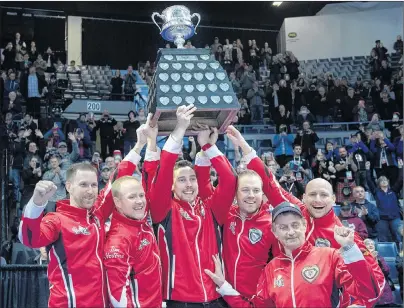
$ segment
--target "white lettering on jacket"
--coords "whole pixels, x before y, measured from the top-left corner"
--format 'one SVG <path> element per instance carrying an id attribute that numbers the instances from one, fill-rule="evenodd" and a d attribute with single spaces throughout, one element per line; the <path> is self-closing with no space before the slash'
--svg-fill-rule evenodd
<path id="1" fill-rule="evenodd" d="M 104 258 L 107 259 L 119 258 L 122 259 L 124 258 L 124 255 L 119 252 L 121 251 L 114 246 L 111 246 L 110 250 L 107 252 L 105 254 Z"/>

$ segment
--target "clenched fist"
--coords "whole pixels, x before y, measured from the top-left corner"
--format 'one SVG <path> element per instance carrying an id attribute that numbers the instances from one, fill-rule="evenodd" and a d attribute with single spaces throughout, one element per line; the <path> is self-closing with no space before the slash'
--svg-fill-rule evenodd
<path id="1" fill-rule="evenodd" d="M 33 202 L 38 206 L 42 206 L 53 196 L 57 189 L 57 187 L 53 182 L 49 181 L 40 181 L 36 184 L 35 189 L 33 195 Z"/>

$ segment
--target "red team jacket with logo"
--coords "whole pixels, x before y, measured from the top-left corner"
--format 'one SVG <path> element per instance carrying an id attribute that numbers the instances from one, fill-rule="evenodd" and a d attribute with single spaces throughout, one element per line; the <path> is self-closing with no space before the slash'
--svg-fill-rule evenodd
<path id="1" fill-rule="evenodd" d="M 237 205 L 232 205 L 226 219 L 223 228 L 223 260 L 226 280 L 239 292 L 244 296 L 249 297 L 255 295 L 258 280 L 270 257 L 270 251 L 273 245 L 278 245 L 276 239 L 271 231 L 272 217 L 269 211 L 269 204 L 262 204 L 258 212 L 250 216 L 245 219 L 241 219 Z M 213 188 L 210 182 L 210 167 L 207 163 L 202 166 L 195 166 L 198 180 L 200 196 L 208 196 L 213 193 Z"/>
<path id="2" fill-rule="evenodd" d="M 46 246 L 49 253 L 48 276 L 50 287 L 49 307 L 107 307 L 108 303 L 103 262 L 105 235 L 104 221 L 110 216 L 114 205 L 111 192 L 111 182 L 99 194 L 94 205 L 90 211 L 70 205 L 69 200 L 57 201 L 56 212 L 47 214 L 43 217 L 42 213 L 45 206 L 40 207 L 34 204 L 32 198 L 28 203 L 23 214 L 19 229 L 19 239 L 24 245 L 34 248 Z M 133 174 L 136 165 L 141 157 L 132 151 L 119 165 L 113 177 L 119 177 Z"/>
<path id="3" fill-rule="evenodd" d="M 220 253 L 221 247 L 219 224 L 223 224 L 234 196 L 236 180 L 232 167 L 224 155 L 214 146 L 206 145 L 203 149 L 210 159 L 218 174 L 222 180 L 212 196 L 204 202 L 198 196 L 193 205 L 172 197 L 173 169 L 178 156 L 181 151 L 182 145 L 175 142 L 170 135 L 164 146 L 161 156 L 161 162 L 152 186 L 150 201 L 151 216 L 154 223 L 159 223 L 157 234 L 162 264 L 163 286 L 163 299 L 187 302 L 208 302 L 221 297 L 216 291 L 216 287 L 210 277 L 204 273 L 204 269 L 215 269 L 212 256 Z"/>
<path id="4" fill-rule="evenodd" d="M 372 282 L 375 278 L 372 270 L 368 265 L 359 249 L 356 245 L 346 252 L 341 254 L 338 250 L 330 248 L 320 248 L 312 246 L 308 241 L 303 246 L 293 252 L 291 258 L 282 253 L 275 258 L 269 263 L 261 274 L 255 296 L 248 298 L 241 296 L 226 282 L 219 290 L 230 307 L 259 307 L 266 308 L 273 307 L 282 308 L 291 307 L 300 308 L 339 307 L 339 289 L 343 288 L 358 298 L 365 300 L 376 297 L 376 291 Z"/>
<path id="5" fill-rule="evenodd" d="M 110 229 L 107 235 L 107 240 L 105 245 L 104 264 L 106 270 L 108 291 L 111 307 L 161 307 L 162 303 L 161 262 L 157 242 L 150 221 L 148 213 L 143 219 L 139 220 L 130 219 L 119 213 L 115 210 L 112 216 Z M 144 163 L 144 173 L 142 178 L 144 190 L 148 199 L 148 188 L 157 168 L 158 160 L 151 161 L 150 159 Z M 146 161 L 148 158 L 148 151 L 146 151 Z M 148 206 L 145 211 L 148 212 Z"/>
<path id="6" fill-rule="evenodd" d="M 268 199 L 274 207 L 282 202 L 287 201 L 298 206 L 301 210 L 307 222 L 306 239 L 313 245 L 319 247 L 324 247 L 341 248 L 334 238 L 334 225 L 343 226 L 339 219 L 332 210 L 326 215 L 320 218 L 312 218 L 303 202 L 284 190 L 276 180 L 272 173 L 268 170 L 260 159 L 256 155 L 255 150 L 242 159 L 249 169 L 256 171 L 262 177 L 264 184 L 264 192 Z M 365 253 L 365 258 L 375 275 L 378 292 L 377 297 L 371 298 L 365 303 L 360 303 L 365 305 L 370 308 L 375 305 L 379 296 L 381 295 L 385 283 L 385 279 L 376 259 L 369 254 Z M 363 253 L 367 250 L 360 236 L 355 231 L 355 242 Z M 280 245 L 274 247 L 273 253 L 276 257 L 280 252 Z M 343 305 L 347 304 L 348 297 L 343 298 Z M 353 298 L 356 294 L 351 294 Z"/>

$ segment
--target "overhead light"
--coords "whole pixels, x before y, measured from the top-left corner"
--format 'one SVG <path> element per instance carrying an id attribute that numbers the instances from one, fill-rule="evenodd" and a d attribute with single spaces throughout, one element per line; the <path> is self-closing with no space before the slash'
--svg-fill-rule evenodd
<path id="1" fill-rule="evenodd" d="M 272 5 L 275 6 L 279 7 L 282 3 L 282 1 L 276 1 L 278 2 L 273 2 Z"/>

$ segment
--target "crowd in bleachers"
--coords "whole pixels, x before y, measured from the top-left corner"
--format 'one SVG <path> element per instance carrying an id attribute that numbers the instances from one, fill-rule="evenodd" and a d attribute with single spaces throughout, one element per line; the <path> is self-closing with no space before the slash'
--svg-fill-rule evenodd
<path id="1" fill-rule="evenodd" d="M 243 45 L 239 39 L 231 43 L 227 38 L 223 45 L 217 37 L 209 48 L 212 55 L 226 69 L 241 106 L 237 120 L 239 125 L 264 124 L 274 126 L 275 136 L 267 142 L 268 148 L 262 155 L 262 159 L 284 188 L 300 198 L 303 194 L 305 185 L 311 178 L 322 177 L 332 184 L 336 193 L 336 208 L 342 221 L 355 228 L 362 237 L 367 240 L 388 276 L 397 255 L 397 270 L 402 272 L 402 207 L 400 203 L 403 178 L 403 145 L 404 131 L 401 111 L 403 98 L 402 41 L 400 36 L 395 44 L 395 51 L 390 52 L 378 41 L 368 57 L 354 55 L 350 58 L 301 61 L 290 51 L 280 54 L 273 53 L 267 42 L 260 48 L 254 39 Z M 1 136 L 11 155 L 9 175 L 11 192 L 10 204 L 16 204 L 14 215 L 18 218 L 10 224 L 14 241 L 17 245 L 16 228 L 22 207 L 29 199 L 37 182 L 42 179 L 52 180 L 59 188 L 45 211 L 54 211 L 56 202 L 66 197 L 66 171 L 74 162 L 89 161 L 99 170 L 99 188 L 105 186 L 111 172 L 136 141 L 136 129 L 145 121 L 144 106 L 130 112 L 126 121 L 118 122 L 106 110 L 98 120 L 93 114 L 82 114 L 77 120 L 66 120 L 61 116 L 62 110 L 56 101 L 76 98 L 134 100 L 138 93 L 137 83 L 139 77 L 149 85 L 154 72 L 154 63 L 147 62 L 139 68 L 138 76 L 130 64 L 123 78 L 119 70 L 98 66 L 78 66 L 73 60 L 67 66 L 54 56 L 50 47 L 42 54 L 38 53 L 35 42 L 31 42 L 30 49 L 17 33 L 14 41 L 9 43 L 4 50 L 0 82 L 1 92 Z M 359 122 L 348 126 L 352 132 L 344 141 L 319 142 L 317 124 L 328 123 L 330 128 L 338 129 L 340 122 Z M 378 242 L 396 242 L 394 261 L 384 262 L 383 256 L 375 251 Z M 191 137 L 183 151 L 183 157 L 191 161 L 196 157 L 197 145 Z M 1 256 L 14 263 L 11 250 L 9 242 L 2 249 Z M 32 257 L 29 262 L 37 264 L 46 263 L 46 256 L 43 252 Z M 236 148 L 236 165 L 240 171 L 244 168 Z M 41 116 L 41 103 L 48 106 L 45 116 Z M 212 169 L 212 181 L 217 181 L 216 174 Z M 392 289 L 399 276 L 394 274 Z M 185 48 L 195 48 L 189 41 Z"/>

